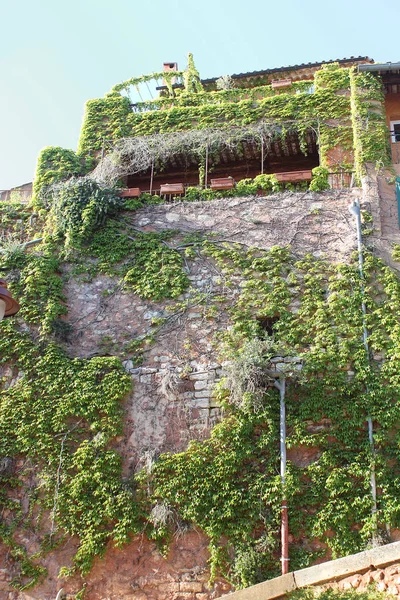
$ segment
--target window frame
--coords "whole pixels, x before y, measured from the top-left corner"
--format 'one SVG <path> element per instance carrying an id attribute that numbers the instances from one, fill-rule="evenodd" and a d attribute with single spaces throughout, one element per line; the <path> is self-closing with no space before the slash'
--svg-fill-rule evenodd
<path id="1" fill-rule="evenodd" d="M 391 142 L 394 143 L 400 143 L 400 138 L 397 140 L 396 141 L 396 136 L 400 136 L 400 135 L 400 131 L 397 133 L 395 133 L 394 128 L 395 125 L 399 125 L 400 127 L 400 120 L 392 120 L 394 121 L 390 121 L 390 126 Z"/>

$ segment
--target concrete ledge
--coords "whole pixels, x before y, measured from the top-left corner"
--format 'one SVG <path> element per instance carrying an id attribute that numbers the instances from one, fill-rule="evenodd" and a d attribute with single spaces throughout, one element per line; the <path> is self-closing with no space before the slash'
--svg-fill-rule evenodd
<path id="1" fill-rule="evenodd" d="M 356 554 L 319 564 L 294 572 L 296 587 L 300 588 L 346 577 L 354 573 L 361 573 L 367 571 L 371 564 L 366 551 Z M 400 557 L 400 543 L 398 549 L 398 554 Z"/>
<path id="2" fill-rule="evenodd" d="M 395 542 L 395 543 L 384 545 L 386 546 L 380 546 L 365 552 L 367 556 L 371 566 L 378 567 L 383 567 L 391 564 L 400 560 L 400 542 Z"/>
<path id="3" fill-rule="evenodd" d="M 316 565 L 275 578 L 236 592 L 220 597 L 226 600 L 270 600 L 278 598 L 296 589 L 342 579 L 356 573 L 362 573 L 373 567 L 383 567 L 400 561 L 400 541 L 390 544 L 338 559 Z"/>
<path id="4" fill-rule="evenodd" d="M 281 576 L 229 594 L 221 597 L 230 600 L 264 600 L 278 598 L 296 589 L 296 585 L 293 572 Z"/>

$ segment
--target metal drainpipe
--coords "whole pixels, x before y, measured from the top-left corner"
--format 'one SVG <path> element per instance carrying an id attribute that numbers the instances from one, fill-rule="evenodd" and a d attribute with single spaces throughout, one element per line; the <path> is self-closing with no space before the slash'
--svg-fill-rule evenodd
<path id="1" fill-rule="evenodd" d="M 360 205 L 357 199 L 350 207 L 350 211 L 356 218 L 357 240 L 359 263 L 359 270 L 361 283 L 362 303 L 361 301 L 362 315 L 363 338 L 364 347 L 366 352 L 368 363 L 370 359 L 368 340 L 368 333 L 366 323 L 366 313 L 365 294 L 364 279 L 363 260 L 362 245 L 361 222 L 361 218 Z M 372 457 L 370 480 L 372 500 L 372 508 L 371 510 L 374 521 L 377 513 L 375 465 L 375 453 L 373 433 L 373 425 L 371 416 L 367 415 L 368 434 Z M 368 386 L 366 386 L 366 391 L 368 392 Z M 376 528 L 376 522 L 374 524 Z"/>
<path id="2" fill-rule="evenodd" d="M 289 553 L 288 530 L 288 509 L 286 497 L 285 481 L 286 473 L 286 418 L 285 395 L 286 382 L 285 377 L 281 376 L 279 381 L 275 381 L 275 385 L 280 393 L 280 473 L 282 488 L 281 517 L 281 569 L 282 575 L 289 573 Z"/>

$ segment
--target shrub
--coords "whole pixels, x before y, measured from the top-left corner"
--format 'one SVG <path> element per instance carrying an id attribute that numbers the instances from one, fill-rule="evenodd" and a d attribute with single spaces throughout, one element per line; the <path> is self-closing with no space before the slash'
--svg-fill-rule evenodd
<path id="1" fill-rule="evenodd" d="M 320 166 L 316 167 L 312 170 L 312 180 L 309 189 L 316 192 L 323 191 L 329 188 L 328 178 L 329 172 L 325 167 Z"/>
<path id="2" fill-rule="evenodd" d="M 279 183 L 275 174 L 260 174 L 254 178 L 254 182 L 259 190 L 265 191 L 280 192 L 280 187 Z"/>
<path id="3" fill-rule="evenodd" d="M 67 245 L 78 247 L 84 242 L 88 240 L 99 227 L 104 224 L 107 217 L 124 207 L 124 200 L 119 197 L 114 189 L 102 188 L 95 182 L 87 179 L 75 179 L 59 186 L 55 189 L 52 210 L 57 232 L 65 235 Z"/>
<path id="4" fill-rule="evenodd" d="M 236 191 L 238 195 L 255 195 L 257 192 L 257 185 L 253 179 L 247 178 L 239 181 L 236 186 Z"/>

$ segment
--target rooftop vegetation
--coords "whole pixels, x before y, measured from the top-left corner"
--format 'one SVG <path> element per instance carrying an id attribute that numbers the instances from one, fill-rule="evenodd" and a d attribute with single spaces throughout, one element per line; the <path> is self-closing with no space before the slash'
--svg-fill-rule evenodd
<path id="1" fill-rule="evenodd" d="M 257 146 L 263 138 L 267 153 L 270 142 L 279 139 L 285 144 L 289 134 L 297 136 L 303 153 L 307 152 L 306 138 L 310 133 L 316 137 L 321 166 L 333 170 L 355 171 L 358 179 L 363 175 L 365 162 L 386 165 L 389 161 L 389 156 L 385 118 L 380 108 L 383 98 L 381 84 L 372 73 L 358 74 L 355 69 L 342 68 L 336 63 L 326 65 L 316 72 L 314 81 L 294 82 L 289 89 L 277 90 L 268 85 L 243 89 L 233 88 L 207 92 L 203 88 L 191 57 L 187 71 L 159 73 L 133 78 L 115 86 L 104 98 L 89 101 L 86 106 L 77 153 L 57 148 L 46 148 L 39 157 L 34 192 L 37 199 L 45 194 L 47 187 L 53 183 L 74 176 L 86 174 L 105 158 L 107 164 L 113 163 L 116 171 L 120 166 L 120 173 L 138 173 L 147 169 L 152 161 L 159 172 L 165 167 L 165 161 L 170 153 L 196 155 L 200 170 L 204 167 L 206 145 L 209 150 L 210 165 L 217 165 L 224 147 L 234 145 L 240 154 L 241 140 L 250 139 Z M 166 80 L 167 90 L 161 98 L 134 104 L 134 111 L 128 94 L 131 87 L 161 77 Z M 183 82 L 183 87 L 176 89 L 171 83 L 174 77 Z"/>

